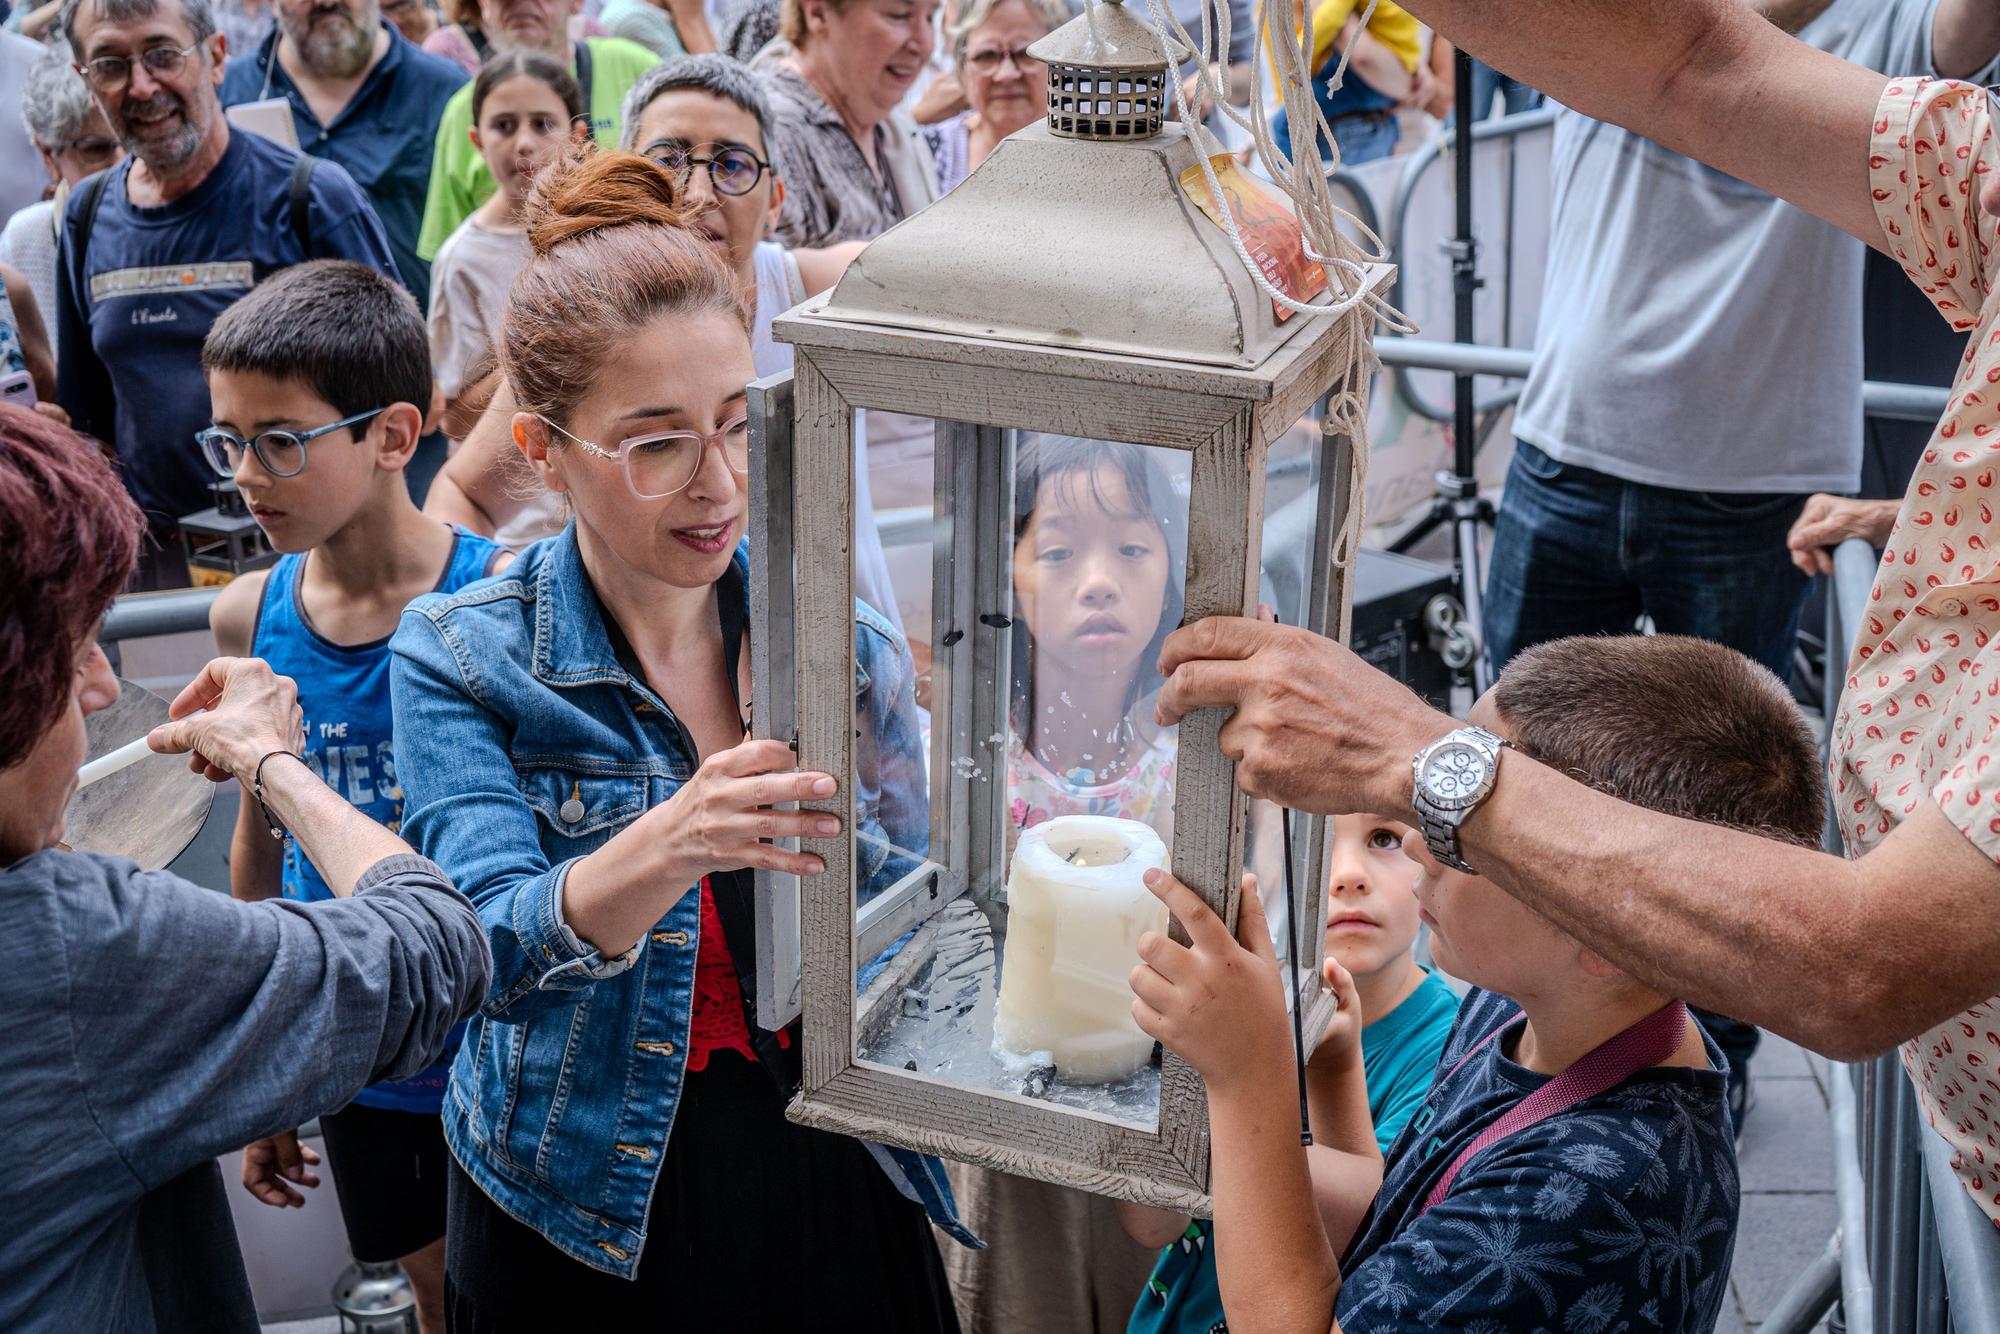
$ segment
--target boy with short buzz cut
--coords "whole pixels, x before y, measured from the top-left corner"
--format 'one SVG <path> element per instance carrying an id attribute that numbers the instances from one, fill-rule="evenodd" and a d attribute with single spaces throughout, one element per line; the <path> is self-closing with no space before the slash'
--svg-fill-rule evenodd
<path id="1" fill-rule="evenodd" d="M 1154 888 L 1188 927 L 1192 948 L 1152 935 L 1141 940 L 1135 1012 L 1143 1026 L 1199 1069 L 1209 1086 L 1219 1279 L 1232 1331 L 1414 1328 L 1710 1331 L 1724 1302 L 1737 1218 L 1738 1186 L 1722 1056 L 1679 1002 L 1625 974 L 1492 884 L 1435 862 L 1414 838 L 1408 846 L 1427 866 L 1417 891 L 1439 967 L 1472 983 L 1427 1100 L 1391 1149 L 1380 1188 L 1358 1230 L 1318 1213 L 1298 1141 L 1286 1015 L 1258 904 L 1246 898 L 1240 945 L 1191 891 L 1160 875 Z M 1822 772 L 1811 730 L 1775 676 L 1731 650 L 1690 638 L 1635 637 L 1556 640 L 1518 656 L 1469 716 L 1519 753 L 1635 803 L 1683 818 L 1815 845 L 1825 809 Z M 1351 990 L 1343 988 L 1341 1010 L 1310 1066 L 1315 1135 L 1351 1134 L 1363 1104 Z"/>
<path id="2" fill-rule="evenodd" d="M 238 577 L 212 607 L 211 626 L 222 654 L 259 657 L 296 682 L 306 725 L 305 761 L 329 786 L 393 831 L 403 816 L 391 728 L 388 642 L 407 603 L 424 593 L 456 591 L 498 569 L 510 558 L 498 545 L 420 514 L 410 498 L 404 471 L 420 437 L 431 388 L 427 327 L 411 296 L 392 279 L 361 264 L 328 259 L 276 273 L 229 308 L 208 332 L 201 355 L 215 423 L 200 438 L 201 451 L 218 473 L 231 476 L 280 559 L 272 569 Z M 410 1080 L 373 1085 L 321 1122 L 353 1254 L 366 1262 L 400 1261 L 410 1274 L 425 1334 L 442 1332 L 446 1153 L 439 1117 L 451 1050 Z M 232 892 L 240 899 L 333 897 L 316 868 L 245 799 L 240 803 L 230 862 Z M 244 1185 L 260 1201 L 278 1207 L 304 1204 L 294 1186 L 316 1186 L 315 1155 L 288 1132 L 245 1149 Z"/>
<path id="3" fill-rule="evenodd" d="M 1364 1025 L 1359 1038 L 1373 1146 L 1363 1141 L 1353 1146 L 1375 1161 L 1374 1173 L 1332 1142 L 1308 1156 L 1320 1175 L 1360 1174 L 1361 1187 L 1351 1180 L 1329 1183 L 1347 1197 L 1350 1222 L 1364 1209 L 1379 1177 L 1380 1158 L 1423 1101 L 1459 1006 L 1457 997 L 1439 975 L 1419 965 L 1411 953 L 1420 923 L 1414 889 L 1420 868 L 1403 850 L 1410 825 L 1371 814 L 1334 816 L 1329 822 L 1329 871 L 1324 956 L 1351 977 Z M 1164 1248 L 1128 1322 L 1127 1334 L 1220 1334 L 1226 1327 L 1213 1254 L 1213 1224 L 1167 1211 L 1120 1203 L 1120 1221 L 1135 1240 Z"/>

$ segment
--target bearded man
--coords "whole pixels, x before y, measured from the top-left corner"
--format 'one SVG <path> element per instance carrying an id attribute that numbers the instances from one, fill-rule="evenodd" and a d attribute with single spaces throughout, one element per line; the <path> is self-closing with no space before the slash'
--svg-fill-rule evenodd
<path id="1" fill-rule="evenodd" d="M 220 90 L 224 107 L 275 98 L 287 101 L 302 152 L 341 164 L 367 194 L 383 224 L 403 284 L 427 309 L 430 264 L 418 255 L 417 244 L 430 180 L 435 130 L 447 102 L 468 77 L 457 64 L 419 50 L 382 16 L 378 0 L 276 0 L 276 27 L 254 51 L 232 54 Z"/>
<path id="2" fill-rule="evenodd" d="M 58 398 L 78 428 L 112 447 L 122 480 L 147 517 L 153 539 L 143 548 L 134 588 L 172 588 L 188 581 L 178 535 L 179 520 L 212 504 L 208 488 L 216 478 L 192 440 L 211 423 L 200 359 L 203 338 L 219 314 L 269 273 L 311 258 L 346 258 L 398 275 L 382 224 L 355 181 L 334 161 L 304 160 L 289 148 L 248 133 L 232 134 L 217 94 L 227 52 L 207 0 L 65 0 L 60 18 L 77 54 L 77 66 L 129 157 L 79 184 L 67 199 L 58 287 Z"/>

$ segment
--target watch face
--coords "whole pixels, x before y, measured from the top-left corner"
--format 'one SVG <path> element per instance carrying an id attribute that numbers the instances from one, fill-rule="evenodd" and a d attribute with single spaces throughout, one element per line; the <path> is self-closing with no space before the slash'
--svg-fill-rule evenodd
<path id="1" fill-rule="evenodd" d="M 1484 755 L 1468 743 L 1453 741 L 1441 747 L 1428 758 L 1423 768 L 1421 780 L 1426 796 L 1433 804 L 1446 809 L 1462 808 L 1475 801 L 1490 775 L 1490 768 Z"/>

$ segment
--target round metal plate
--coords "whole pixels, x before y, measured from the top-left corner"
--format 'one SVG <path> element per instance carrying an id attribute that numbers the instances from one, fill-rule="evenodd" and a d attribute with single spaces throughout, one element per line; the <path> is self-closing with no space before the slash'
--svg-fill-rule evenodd
<path id="1" fill-rule="evenodd" d="M 217 785 L 188 769 L 186 756 L 152 755 L 75 793 L 66 808 L 63 843 L 72 849 L 128 858 L 147 869 L 161 869 L 176 859 L 199 834 L 210 810 Z M 119 701 L 87 718 L 87 759 L 93 759 L 143 735 L 169 718 L 168 702 L 130 682 L 121 680 Z"/>

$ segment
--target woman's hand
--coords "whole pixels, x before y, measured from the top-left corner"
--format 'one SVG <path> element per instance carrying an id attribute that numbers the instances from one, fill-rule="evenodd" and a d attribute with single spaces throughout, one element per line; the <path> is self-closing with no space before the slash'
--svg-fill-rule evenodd
<path id="1" fill-rule="evenodd" d="M 1832 549 L 1848 538 L 1859 537 L 1878 549 L 1886 543 L 1900 508 L 1899 500 L 1856 500 L 1818 493 L 1809 498 L 1786 538 L 1793 563 L 1807 574 L 1829 575 L 1833 572 Z"/>
<path id="2" fill-rule="evenodd" d="M 710 755 L 673 797 L 644 816 L 633 827 L 655 824 L 665 841 L 663 852 L 679 883 L 691 883 L 714 871 L 757 868 L 814 876 L 825 869 L 819 856 L 789 851 L 774 845 L 780 839 L 837 836 L 841 820 L 822 811 L 775 809 L 782 804 L 832 797 L 838 786 L 830 774 L 794 770 L 795 756 L 787 744 L 774 740 L 752 740 Z"/>
<path id="3" fill-rule="evenodd" d="M 262 757 L 275 752 L 302 753 L 304 739 L 302 711 L 298 705 L 296 683 L 275 673 L 261 659 L 224 657 L 213 660 L 170 704 L 171 721 L 153 729 L 147 740 L 157 753 L 189 753 L 189 769 L 218 782 L 232 777 L 249 784 Z"/>

